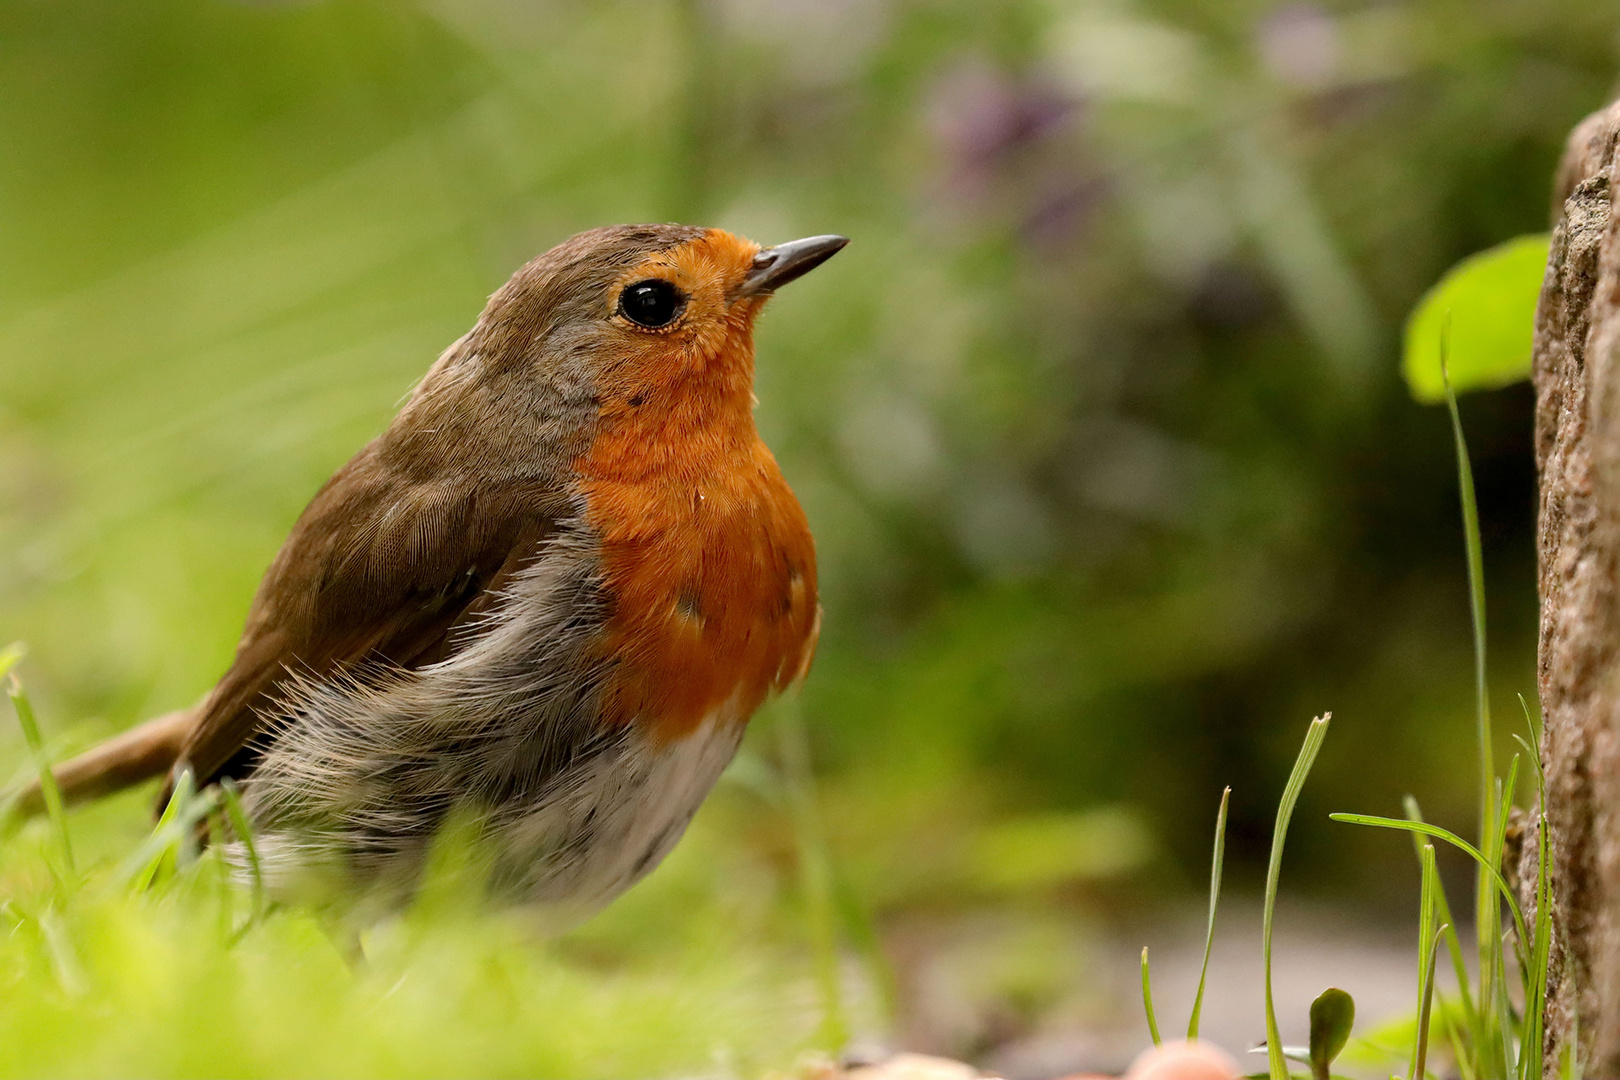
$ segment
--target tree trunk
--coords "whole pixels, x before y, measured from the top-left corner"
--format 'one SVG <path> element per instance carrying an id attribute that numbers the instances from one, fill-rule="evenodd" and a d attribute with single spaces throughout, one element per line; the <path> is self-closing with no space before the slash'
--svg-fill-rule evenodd
<path id="1" fill-rule="evenodd" d="M 1556 224 L 1535 327 L 1536 453 L 1540 484 L 1538 533 L 1540 597 L 1539 690 L 1545 725 L 1542 749 L 1547 769 L 1548 818 L 1552 840 L 1554 933 L 1547 1027 L 1548 1077 L 1573 1038 L 1587 1076 L 1620 1077 L 1620 575 L 1620 246 L 1611 179 L 1620 131 L 1620 102 L 1584 121 L 1571 136 L 1556 182 Z M 1520 880 L 1533 890 L 1535 845 L 1527 842 Z"/>

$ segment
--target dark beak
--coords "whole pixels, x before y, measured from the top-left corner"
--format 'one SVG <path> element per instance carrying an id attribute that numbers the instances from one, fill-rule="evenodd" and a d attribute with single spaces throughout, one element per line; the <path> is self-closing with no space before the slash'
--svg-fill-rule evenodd
<path id="1" fill-rule="evenodd" d="M 751 271 L 744 280 L 740 289 L 741 295 L 748 296 L 767 294 L 807 273 L 827 260 L 848 244 L 848 238 L 837 235 L 822 235 L 793 241 L 763 250 L 753 259 Z"/>

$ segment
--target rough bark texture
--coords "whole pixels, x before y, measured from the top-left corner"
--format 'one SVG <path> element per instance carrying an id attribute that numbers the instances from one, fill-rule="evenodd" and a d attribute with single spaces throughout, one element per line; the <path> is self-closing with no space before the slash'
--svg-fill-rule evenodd
<path id="1" fill-rule="evenodd" d="M 1548 1015 L 1548 1076 L 1552 1075 L 1563 1048 L 1576 1032 L 1587 1076 L 1620 1077 L 1620 676 L 1620 348 L 1620 217 L 1614 211 L 1616 145 L 1620 135 L 1620 102 L 1583 122 L 1572 135 L 1557 180 L 1553 242 L 1535 328 L 1536 450 L 1540 487 L 1538 538 L 1541 609 L 1539 669 L 1553 862 L 1554 945 Z M 1535 845 L 1527 842 L 1520 878 L 1533 887 Z"/>

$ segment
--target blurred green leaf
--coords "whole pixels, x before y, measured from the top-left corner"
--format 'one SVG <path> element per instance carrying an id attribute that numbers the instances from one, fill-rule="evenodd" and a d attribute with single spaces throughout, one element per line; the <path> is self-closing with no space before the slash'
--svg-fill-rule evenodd
<path id="1" fill-rule="evenodd" d="M 979 831 L 971 852 L 971 876 L 975 885 L 995 891 L 1018 892 L 1121 875 L 1141 867 L 1152 855 L 1155 847 L 1151 832 L 1136 813 L 1125 807 L 1106 807 L 1075 813 L 1034 814 L 986 826 Z"/>
<path id="2" fill-rule="evenodd" d="M 1423 403 L 1444 401 L 1440 348 L 1441 334 L 1448 312 L 1451 319 L 1449 375 L 1456 392 L 1501 387 L 1529 376 L 1534 317 L 1550 245 L 1548 233 L 1517 237 L 1459 262 L 1419 301 L 1407 323 L 1402 370 L 1412 396 Z"/>
<path id="3" fill-rule="evenodd" d="M 1332 1062 L 1343 1049 L 1349 1038 L 1355 1017 L 1355 1007 L 1351 995 L 1342 989 L 1329 988 L 1316 998 L 1310 1009 L 1310 1060 L 1313 1076 L 1319 1080 L 1327 1080 Z"/>

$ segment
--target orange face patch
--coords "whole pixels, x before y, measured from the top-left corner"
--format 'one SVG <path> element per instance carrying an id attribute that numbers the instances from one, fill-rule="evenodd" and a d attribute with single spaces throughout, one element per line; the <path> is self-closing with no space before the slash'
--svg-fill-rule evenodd
<path id="1" fill-rule="evenodd" d="M 575 462 L 589 521 L 599 539 L 605 585 L 614 605 L 601 649 L 617 663 L 604 703 L 608 722 L 644 723 L 661 738 L 679 738 L 716 713 L 737 723 L 747 719 L 767 697 L 802 676 L 814 648 L 818 614 L 814 546 L 803 511 L 754 428 L 752 324 L 763 299 L 736 295 L 759 246 L 718 229 L 650 259 L 625 275 L 620 287 L 654 276 L 673 282 L 687 297 L 682 314 L 666 329 L 645 332 L 627 324 L 623 351 L 608 364 L 598 388 L 601 404 L 598 430 L 589 451 Z"/>

